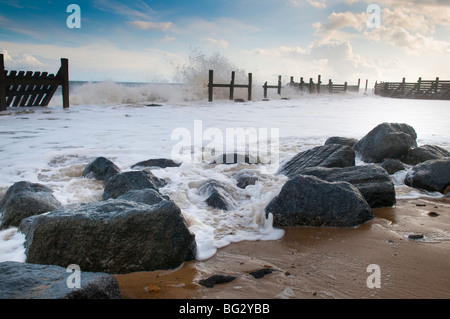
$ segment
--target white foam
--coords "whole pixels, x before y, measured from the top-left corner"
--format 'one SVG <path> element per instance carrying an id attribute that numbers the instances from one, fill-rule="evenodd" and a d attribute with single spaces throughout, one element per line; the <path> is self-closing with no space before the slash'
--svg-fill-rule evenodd
<path id="1" fill-rule="evenodd" d="M 409 124 L 415 128 L 420 144 L 437 144 L 450 150 L 450 136 L 448 132 L 448 120 L 450 113 L 448 102 L 387 99 L 370 96 L 350 94 L 346 95 L 298 96 L 291 100 L 279 100 L 236 103 L 222 100 L 210 104 L 204 100 L 192 102 L 173 102 L 163 99 L 162 107 L 146 107 L 144 102 L 129 104 L 120 97 L 113 104 L 109 98 L 102 102 L 93 98 L 103 90 L 100 84 L 83 91 L 76 91 L 75 96 L 88 105 L 74 105 L 67 111 L 61 107 L 8 109 L 0 119 L 0 189 L 3 191 L 14 183 L 23 180 L 45 184 L 53 189 L 57 198 L 63 203 L 95 201 L 101 199 L 102 183 L 80 177 L 83 167 L 95 157 L 104 156 L 112 160 L 125 172 L 135 163 L 152 158 L 170 158 L 172 149 L 178 141 L 171 140 L 172 132 L 177 128 L 185 128 L 193 133 L 195 120 L 202 120 L 203 129 L 216 128 L 224 132 L 228 128 L 278 128 L 280 133 L 279 158 L 281 163 L 299 152 L 320 145 L 330 136 L 339 136 L 360 138 L 381 122 L 400 122 Z M 259 165 L 213 165 L 195 163 L 185 163 L 179 168 L 153 169 L 154 174 L 170 181 L 161 191 L 171 197 L 183 211 L 191 231 L 195 233 L 198 246 L 197 258 L 202 260 L 212 257 L 218 249 L 231 243 L 246 240 L 275 240 L 283 237 L 283 231 L 272 227 L 271 219 L 265 216 L 264 208 L 279 191 L 287 178 L 274 174 L 277 166 Z M 216 179 L 234 185 L 237 207 L 227 212 L 208 207 L 197 188 L 207 179 Z M 0 259 L 17 258 L 22 235 L 16 235 L 7 240 L 0 238 Z M 249 186 L 244 190 L 235 187 L 235 174 L 245 168 L 260 178 L 256 185 Z M 118 94 L 133 95 L 136 91 L 123 91 L 115 85 L 105 84 L 108 90 L 117 90 Z M 403 188 L 400 196 L 416 196 L 416 190 Z M 397 188 L 405 186 L 399 174 L 394 180 Z M 139 94 L 143 94 L 146 88 L 140 88 Z M 98 101 L 97 106 L 88 101 Z"/>

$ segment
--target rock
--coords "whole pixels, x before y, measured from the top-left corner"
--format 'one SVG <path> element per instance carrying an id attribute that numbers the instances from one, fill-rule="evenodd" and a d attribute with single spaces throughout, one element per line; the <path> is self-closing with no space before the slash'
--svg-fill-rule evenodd
<path id="1" fill-rule="evenodd" d="M 331 137 L 326 140 L 324 145 L 337 144 L 342 145 L 346 145 L 352 147 L 358 142 L 358 140 L 354 138 L 350 138 L 342 137 L 334 136 L 336 137 Z"/>
<path id="2" fill-rule="evenodd" d="M 209 206 L 220 209 L 227 210 L 234 208 L 236 204 L 231 194 L 235 194 L 235 190 L 231 184 L 227 184 L 223 182 L 211 179 L 204 182 L 199 188 L 199 193 L 202 195 L 208 197 L 205 201 Z"/>
<path id="3" fill-rule="evenodd" d="M 252 164 L 256 164 L 260 163 L 259 159 L 256 157 L 251 155 L 245 154 L 235 153 L 232 153 L 228 154 L 222 154 L 215 157 L 211 164 L 239 164 L 243 163 Z"/>
<path id="4" fill-rule="evenodd" d="M 235 178 L 237 182 L 237 186 L 242 189 L 244 189 L 248 186 L 251 185 L 255 185 L 256 183 L 259 179 L 259 177 L 252 174 L 246 171 L 240 171 L 235 177 Z"/>
<path id="5" fill-rule="evenodd" d="M 361 155 L 363 161 L 371 163 L 380 163 L 387 158 L 399 159 L 403 156 L 410 150 L 417 147 L 417 135 L 413 127 L 406 124 L 396 123 L 382 123 L 373 129 L 357 143 L 352 148 Z"/>
<path id="6" fill-rule="evenodd" d="M 110 178 L 106 183 L 103 195 L 103 200 L 106 200 L 110 198 L 116 198 L 126 193 L 131 190 L 139 190 L 148 188 L 156 190 L 166 185 L 165 181 L 154 176 L 150 171 L 146 170 L 140 171 L 131 171 L 117 174 Z"/>
<path id="7" fill-rule="evenodd" d="M 105 273 L 97 273 L 80 271 L 79 281 L 80 287 L 69 288 L 67 282 L 72 282 L 70 277 L 74 271 L 68 272 L 67 268 L 51 265 L 42 265 L 8 261 L 0 263 L 0 299 L 120 299 L 121 295 L 118 283 L 113 276 Z"/>
<path id="8" fill-rule="evenodd" d="M 0 210 L 1 220 L 0 229 L 11 227 L 17 227 L 20 223 L 22 219 L 34 215 L 45 213 L 53 210 L 63 205 L 52 195 L 53 191 L 47 186 L 40 184 L 23 181 L 14 184 L 9 188 L 0 202 Z"/>
<path id="9" fill-rule="evenodd" d="M 272 269 L 268 268 L 262 268 L 248 273 L 256 279 L 258 279 L 262 278 L 268 274 L 270 274 L 274 271 Z"/>
<path id="10" fill-rule="evenodd" d="M 294 226 L 316 226 L 347 227 L 356 226 L 374 218 L 373 212 L 359 191 L 354 186 L 347 182 L 338 182 L 330 183 L 313 176 L 298 175 L 285 183 L 280 192 L 266 207 L 266 215 L 273 214 L 273 227 Z"/>
<path id="11" fill-rule="evenodd" d="M 450 186 L 450 158 L 442 158 L 444 159 L 430 160 L 426 161 L 415 166 L 412 169 L 406 176 L 404 181 L 406 185 L 416 188 L 424 189 L 430 191 L 435 191 L 443 193 L 445 192 L 446 188 Z"/>
<path id="12" fill-rule="evenodd" d="M 408 239 L 412 240 L 416 240 L 423 239 L 424 237 L 424 235 L 420 234 L 410 234 L 412 235 L 408 235 Z"/>
<path id="13" fill-rule="evenodd" d="M 293 177 L 299 173 L 302 169 L 310 167 L 347 167 L 355 165 L 355 153 L 351 147 L 345 145 L 331 144 L 330 145 L 320 146 L 311 149 L 297 154 L 293 158 L 283 165 L 280 171 L 282 173 L 289 177 Z"/>
<path id="14" fill-rule="evenodd" d="M 387 159 L 386 159 L 382 162 L 381 167 L 384 168 L 389 175 L 392 175 L 399 171 L 405 170 L 406 169 L 404 165 L 401 161 L 394 159 L 389 158 Z"/>
<path id="15" fill-rule="evenodd" d="M 85 204 L 73 204 L 62 207 L 48 214 L 33 216 L 23 220 L 18 229 L 25 234 L 26 261 L 30 263 L 58 265 L 64 267 L 70 264 L 76 264 L 84 271 L 103 272 L 116 274 L 140 271 L 148 271 L 177 268 L 186 260 L 194 259 L 196 248 L 195 236 L 189 230 L 178 206 L 169 200 L 164 200 L 157 204 L 151 206 L 146 204 L 114 199 L 108 201 Z"/>
<path id="16" fill-rule="evenodd" d="M 117 199 L 124 200 L 132 201 L 152 205 L 156 204 L 164 200 L 169 200 L 168 196 L 161 195 L 158 191 L 154 190 L 155 189 L 145 188 L 147 189 L 137 190 L 133 190 L 129 191 L 125 194 L 118 197 Z"/>
<path id="17" fill-rule="evenodd" d="M 120 173 L 120 169 L 113 162 L 108 159 L 104 157 L 98 157 L 89 163 L 85 168 L 83 172 L 83 177 L 91 178 L 92 177 L 98 180 L 106 181 L 113 176 Z"/>
<path id="18" fill-rule="evenodd" d="M 438 159 L 446 157 L 450 157 L 450 153 L 446 150 L 438 146 L 434 145 L 425 145 L 418 147 L 411 150 L 401 158 L 401 162 L 411 165 L 416 165 L 425 161 L 434 159 Z"/>
<path id="19" fill-rule="evenodd" d="M 306 175 L 311 175 L 323 180 L 330 182 L 348 182 L 357 188 L 361 193 L 371 208 L 390 207 L 396 203 L 396 195 L 394 185 L 390 177 L 384 169 L 374 164 L 358 166 L 343 168 L 321 168 L 323 167 L 308 168 L 301 171 L 301 174 Z"/>
<path id="20" fill-rule="evenodd" d="M 144 161 L 139 162 L 130 167 L 133 168 L 131 169 L 142 167 L 157 167 L 162 168 L 173 167 L 177 167 L 181 166 L 181 163 L 175 163 L 173 160 L 169 159 L 159 158 L 157 159 L 151 159 Z"/>
<path id="21" fill-rule="evenodd" d="M 214 287 L 216 284 L 220 284 L 227 283 L 232 281 L 237 278 L 236 277 L 227 275 L 216 274 L 206 279 L 203 279 L 199 281 L 199 284 L 205 287 L 210 288 Z"/>

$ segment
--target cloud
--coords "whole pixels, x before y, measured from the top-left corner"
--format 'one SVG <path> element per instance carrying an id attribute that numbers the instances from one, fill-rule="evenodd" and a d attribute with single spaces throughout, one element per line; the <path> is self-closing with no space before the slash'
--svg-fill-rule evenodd
<path id="1" fill-rule="evenodd" d="M 129 24 L 133 26 L 142 30 L 158 30 L 165 31 L 172 27 L 174 23 L 170 22 L 162 22 L 158 23 L 147 21 L 130 21 Z"/>
<path id="2" fill-rule="evenodd" d="M 288 1 L 293 5 L 296 6 L 300 6 L 306 3 L 314 7 L 319 8 L 325 8 L 327 7 L 326 0 L 319 1 L 309 0 L 292 0 Z"/>
<path id="3" fill-rule="evenodd" d="M 213 38 L 203 38 L 202 41 L 205 41 L 210 43 L 213 44 L 217 45 L 223 48 L 225 48 L 229 46 L 229 44 L 226 40 L 222 39 L 218 40 Z"/>

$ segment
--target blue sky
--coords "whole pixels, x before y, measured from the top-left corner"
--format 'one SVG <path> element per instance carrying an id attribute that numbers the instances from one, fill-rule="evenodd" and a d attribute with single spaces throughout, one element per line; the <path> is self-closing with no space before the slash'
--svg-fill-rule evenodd
<path id="1" fill-rule="evenodd" d="M 290 76 L 310 78 L 321 74 L 323 79 L 332 78 L 335 83 L 345 81 L 356 82 L 358 78 L 370 80 L 400 81 L 403 76 L 415 81 L 418 77 L 450 79 L 450 0 L 381 0 L 377 1 L 355 0 L 281 0 L 138 1 L 96 0 L 44 1 L 0 0 L 0 51 L 4 54 L 6 68 L 20 70 L 57 70 L 61 56 L 69 59 L 71 80 L 103 80 L 145 82 L 173 82 L 175 66 L 184 63 L 194 48 L 207 55 L 218 52 L 240 68 L 252 73 L 260 82 L 275 81 L 279 73 L 286 79 Z M 80 8 L 81 28 L 68 29 L 66 21 L 70 14 L 66 10 L 69 4 L 77 4 Z M 380 10 L 380 24 L 374 28 L 369 27 L 367 7 L 373 2 Z"/>

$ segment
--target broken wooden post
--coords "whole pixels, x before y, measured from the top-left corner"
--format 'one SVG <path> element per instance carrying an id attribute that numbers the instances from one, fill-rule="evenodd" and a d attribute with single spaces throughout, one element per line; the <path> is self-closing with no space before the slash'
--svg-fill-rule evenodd
<path id="1" fill-rule="evenodd" d="M 251 101 L 252 99 L 252 73 L 249 73 L 248 76 L 248 101 Z"/>
<path id="2" fill-rule="evenodd" d="M 317 90 L 316 89 L 317 93 L 320 93 L 321 77 L 321 75 L 318 75 Z"/>
<path id="3" fill-rule="evenodd" d="M 7 109 L 6 98 L 6 72 L 4 62 L 4 58 L 3 54 L 0 54 L 0 111 L 4 111 Z"/>
<path id="4" fill-rule="evenodd" d="M 209 70 L 209 75 L 208 92 L 208 101 L 211 102 L 213 101 L 213 86 L 214 72 L 213 70 Z"/>
<path id="5" fill-rule="evenodd" d="M 281 79 L 281 75 L 279 75 L 278 78 L 278 84 L 277 91 L 280 96 L 281 94 L 281 83 L 282 85 Z"/>
<path id="6" fill-rule="evenodd" d="M 230 91 L 229 98 L 230 100 L 234 100 L 234 91 L 235 75 L 235 71 L 232 71 L 231 78 L 230 87 Z"/>

